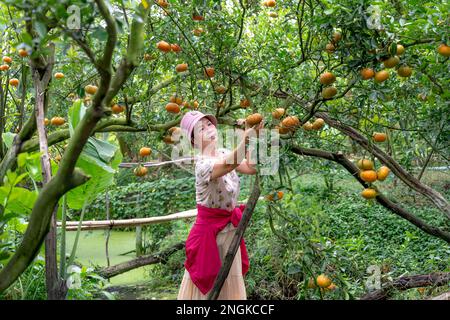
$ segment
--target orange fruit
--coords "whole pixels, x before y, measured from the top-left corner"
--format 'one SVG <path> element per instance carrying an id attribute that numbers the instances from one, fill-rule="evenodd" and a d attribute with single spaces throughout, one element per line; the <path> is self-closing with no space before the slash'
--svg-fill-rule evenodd
<path id="1" fill-rule="evenodd" d="M 383 61 L 383 64 L 385 68 L 392 68 L 396 66 L 400 61 L 399 57 L 397 56 L 392 56 Z"/>
<path id="2" fill-rule="evenodd" d="M 418 289 L 417 287 L 417 291 L 422 295 L 425 293 L 426 289 L 426 288 L 423 287 L 419 287 Z"/>
<path id="3" fill-rule="evenodd" d="M 46 125 L 50 124 L 50 120 L 48 118 L 44 118 L 44 125 L 48 126 Z"/>
<path id="4" fill-rule="evenodd" d="M 367 80 L 374 77 L 375 73 L 373 69 L 369 68 L 363 68 L 362 70 L 361 68 L 360 74 L 363 80 Z"/>
<path id="5" fill-rule="evenodd" d="M 170 52 L 171 50 L 171 46 L 168 42 L 164 41 L 161 41 L 157 43 L 157 47 L 160 51 L 165 52 Z"/>
<path id="6" fill-rule="evenodd" d="M 323 98 L 326 99 L 330 99 L 335 95 L 337 94 L 337 89 L 333 86 L 329 86 L 331 87 L 327 87 L 323 88 L 322 93 Z"/>
<path id="7" fill-rule="evenodd" d="M 146 167 L 142 166 L 139 166 L 134 169 L 134 174 L 139 177 L 144 176 L 148 173 L 148 169 Z"/>
<path id="8" fill-rule="evenodd" d="M 334 82 L 335 82 L 336 78 L 334 74 L 330 72 L 326 72 L 322 74 L 319 79 L 321 84 L 328 85 Z"/>
<path id="9" fill-rule="evenodd" d="M 404 46 L 400 44 L 397 44 L 397 47 L 396 54 L 399 56 L 403 54 L 405 50 Z"/>
<path id="10" fill-rule="evenodd" d="M 176 95 L 174 95 L 170 97 L 169 101 L 173 103 L 175 103 L 179 105 L 182 104 L 183 101 L 182 98 Z"/>
<path id="11" fill-rule="evenodd" d="M 222 85 L 218 85 L 220 86 L 216 87 L 215 91 L 220 94 L 224 94 L 226 91 L 226 87 Z"/>
<path id="12" fill-rule="evenodd" d="M 177 44 L 171 44 L 170 47 L 171 45 L 171 49 L 173 52 L 177 52 L 177 53 L 182 51 L 181 47 Z"/>
<path id="13" fill-rule="evenodd" d="M 273 18 L 277 18 L 278 16 L 279 15 L 275 12 L 271 12 L 267 14 L 270 16 L 269 17 Z"/>
<path id="14" fill-rule="evenodd" d="M 146 61 L 150 61 L 156 58 L 152 55 L 147 53 L 145 54 L 144 55 L 144 60 Z"/>
<path id="15" fill-rule="evenodd" d="M 124 107 L 120 105 L 116 104 L 114 104 L 111 108 L 113 113 L 116 114 L 120 113 L 124 111 Z"/>
<path id="16" fill-rule="evenodd" d="M 151 155 L 152 152 L 151 148 L 147 147 L 142 147 L 139 152 L 140 156 L 142 157 Z"/>
<path id="17" fill-rule="evenodd" d="M 372 170 L 365 170 L 360 172 L 360 177 L 363 181 L 368 182 L 373 182 L 377 180 L 377 175 L 376 171 Z"/>
<path id="18" fill-rule="evenodd" d="M 381 133 L 375 132 L 372 137 L 375 142 L 382 142 L 386 141 L 387 137 L 388 136 L 384 133 Z"/>
<path id="19" fill-rule="evenodd" d="M 204 19 L 204 17 L 198 14 L 193 14 L 192 17 L 193 20 L 198 21 L 203 21 Z"/>
<path id="20" fill-rule="evenodd" d="M 313 122 L 312 127 L 312 129 L 317 130 L 319 130 L 324 126 L 325 122 L 322 118 L 318 118 Z"/>
<path id="21" fill-rule="evenodd" d="M 262 115 L 258 113 L 254 113 L 246 117 L 246 122 L 249 126 L 253 126 L 260 123 L 263 119 Z"/>
<path id="22" fill-rule="evenodd" d="M 276 1 L 274 0 L 266 0 L 263 4 L 267 7 L 275 7 L 276 5 Z"/>
<path id="23" fill-rule="evenodd" d="M 278 125 L 274 127 L 278 130 L 279 134 L 287 134 L 290 130 L 290 129 L 283 126 L 278 126 Z"/>
<path id="24" fill-rule="evenodd" d="M 377 191 L 371 188 L 366 188 L 361 192 L 361 196 L 366 199 L 372 199 L 376 197 L 377 195 Z"/>
<path id="25" fill-rule="evenodd" d="M 333 42 L 335 43 L 339 42 L 342 38 L 342 34 L 339 32 L 334 32 L 333 35 Z"/>
<path id="26" fill-rule="evenodd" d="M 98 89 L 98 87 L 94 85 L 88 85 L 84 87 L 85 91 L 85 92 L 92 95 L 96 93 Z"/>
<path id="27" fill-rule="evenodd" d="M 173 144 L 174 142 L 171 137 L 170 135 L 166 135 L 165 137 L 164 135 L 163 141 L 167 144 Z"/>
<path id="28" fill-rule="evenodd" d="M 8 56 L 5 56 L 2 58 L 3 62 L 8 63 L 8 64 L 12 62 L 12 58 Z"/>
<path id="29" fill-rule="evenodd" d="M 179 105 L 175 103 L 169 102 L 165 107 L 166 110 L 171 113 L 179 113 L 180 111 L 180 107 Z"/>
<path id="30" fill-rule="evenodd" d="M 439 54 L 443 56 L 448 57 L 450 56 L 450 46 L 447 45 L 443 43 L 439 45 L 437 50 Z"/>
<path id="31" fill-rule="evenodd" d="M 307 122 L 303 124 L 302 128 L 306 131 L 310 131 L 313 130 L 313 126 L 311 122 L 307 121 Z"/>
<path id="32" fill-rule="evenodd" d="M 87 104 L 91 102 L 91 98 L 89 96 L 85 96 L 83 99 L 84 104 Z"/>
<path id="33" fill-rule="evenodd" d="M 328 53 L 332 53 L 334 52 L 336 48 L 334 44 L 332 43 L 328 43 L 325 48 L 325 49 Z"/>
<path id="34" fill-rule="evenodd" d="M 316 280 L 317 285 L 322 288 L 325 288 L 331 285 L 332 282 L 330 278 L 324 274 L 322 274 L 318 276 Z"/>
<path id="35" fill-rule="evenodd" d="M 18 52 L 21 57 L 25 57 L 28 56 L 28 52 L 24 49 L 19 49 L 19 50 Z"/>
<path id="36" fill-rule="evenodd" d="M 60 79 L 64 78 L 64 74 L 60 72 L 58 72 L 54 74 L 54 76 L 56 79 Z"/>
<path id="37" fill-rule="evenodd" d="M 389 72 L 385 70 L 381 70 L 381 71 L 376 72 L 374 77 L 374 81 L 377 83 L 379 83 L 383 82 L 389 78 Z"/>
<path id="38" fill-rule="evenodd" d="M 190 109 L 191 107 L 189 102 L 185 101 L 183 101 L 180 105 L 186 108 Z"/>
<path id="39" fill-rule="evenodd" d="M 247 99 L 242 99 L 240 102 L 240 106 L 244 108 L 247 107 L 249 107 L 251 105 L 249 100 Z"/>
<path id="40" fill-rule="evenodd" d="M 372 161 L 368 159 L 360 159 L 357 164 L 358 168 L 362 169 L 363 170 L 372 170 L 374 167 L 374 165 Z"/>
<path id="41" fill-rule="evenodd" d="M 51 124 L 57 126 L 63 125 L 65 123 L 65 119 L 62 117 L 53 117 L 50 121 Z"/>
<path id="42" fill-rule="evenodd" d="M 193 32 L 195 36 L 200 36 L 203 32 L 204 34 L 204 29 L 202 28 L 197 28 L 193 30 Z"/>
<path id="43" fill-rule="evenodd" d="M 157 2 L 159 6 L 164 7 L 162 8 L 167 8 L 169 5 L 169 3 L 164 0 L 158 0 L 158 2 Z"/>
<path id="44" fill-rule="evenodd" d="M 282 126 L 289 128 L 294 128 L 300 125 L 300 121 L 299 121 L 298 117 L 294 116 L 289 116 L 285 118 L 284 118 L 282 122 Z"/>
<path id="45" fill-rule="evenodd" d="M 377 179 L 380 181 L 384 181 L 386 179 L 390 172 L 390 169 L 387 167 L 385 166 L 383 166 L 379 168 L 377 172 Z"/>
<path id="46" fill-rule="evenodd" d="M 181 63 L 183 64 L 178 64 L 176 67 L 176 71 L 179 72 L 183 72 L 187 71 L 188 67 L 189 66 L 185 63 Z"/>
<path id="47" fill-rule="evenodd" d="M 9 84 L 15 87 L 17 87 L 19 84 L 19 80 L 15 78 L 13 78 L 9 80 Z"/>
<path id="48" fill-rule="evenodd" d="M 205 76 L 206 76 L 210 78 L 214 77 L 215 73 L 215 69 L 212 67 L 209 67 L 205 68 L 205 72 L 204 70 Z"/>
<path id="49" fill-rule="evenodd" d="M 197 109 L 199 105 L 198 101 L 196 100 L 194 100 L 192 104 L 194 109 Z"/>
<path id="50" fill-rule="evenodd" d="M 9 65 L 5 64 L 0 66 L 0 71 L 5 71 L 9 70 L 10 66 L 9 68 Z"/>
<path id="51" fill-rule="evenodd" d="M 266 198 L 267 200 L 272 201 L 277 200 L 281 200 L 283 197 L 284 193 L 281 191 L 277 191 L 276 194 L 276 200 L 274 196 L 275 196 L 275 192 L 267 195 Z"/>
<path id="52" fill-rule="evenodd" d="M 326 286 L 325 291 L 332 291 L 336 289 L 338 287 L 333 283 L 332 283 L 327 287 Z"/>
<path id="53" fill-rule="evenodd" d="M 278 119 L 279 119 L 284 115 L 285 111 L 285 109 L 283 108 L 276 108 L 272 113 L 273 118 Z"/>
<path id="54" fill-rule="evenodd" d="M 412 68 L 411 68 L 408 66 L 402 66 L 398 68 L 397 72 L 399 76 L 404 77 L 410 77 L 412 74 Z"/>

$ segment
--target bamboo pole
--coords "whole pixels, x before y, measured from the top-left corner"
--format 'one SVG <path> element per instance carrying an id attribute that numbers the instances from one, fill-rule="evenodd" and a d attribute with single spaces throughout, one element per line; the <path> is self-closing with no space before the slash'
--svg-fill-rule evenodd
<path id="1" fill-rule="evenodd" d="M 83 221 L 81 226 L 81 230 L 100 230 L 114 228 L 121 228 L 141 226 L 168 222 L 176 220 L 193 218 L 197 216 L 197 208 L 162 216 L 143 218 L 124 219 L 116 220 L 99 220 Z M 79 223 L 79 221 L 66 221 L 66 231 L 76 231 Z M 57 221 L 57 227 L 61 228 L 61 222 Z M 249 200 L 245 198 L 242 202 L 246 202 Z M 260 200 L 264 198 L 262 196 L 258 198 Z"/>
<path id="2" fill-rule="evenodd" d="M 133 227 L 167 222 L 182 219 L 186 219 L 196 217 L 197 213 L 196 209 L 189 210 L 180 212 L 163 216 L 144 218 L 125 219 L 117 220 L 107 220 L 89 221 L 85 221 L 82 223 L 81 230 L 97 230 L 113 228 L 118 228 Z M 78 223 L 77 221 L 70 221 L 66 223 L 66 231 L 76 231 Z M 61 223 L 59 221 L 56 226 L 61 227 Z"/>

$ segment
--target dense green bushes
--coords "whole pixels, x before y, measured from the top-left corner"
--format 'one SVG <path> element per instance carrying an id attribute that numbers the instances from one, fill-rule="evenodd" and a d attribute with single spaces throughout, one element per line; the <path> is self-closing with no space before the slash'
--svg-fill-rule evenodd
<path id="1" fill-rule="evenodd" d="M 158 216 L 176 212 L 177 211 L 191 209 L 195 206 L 195 192 L 194 190 L 195 180 L 193 176 L 173 180 L 165 178 L 161 178 L 160 180 L 130 183 L 124 186 L 118 186 L 108 191 L 110 207 L 110 215 L 112 219 L 123 219 Z M 85 217 L 87 220 L 92 219 L 105 219 L 106 215 L 105 210 L 106 206 L 105 199 L 105 194 L 101 194 L 92 204 L 87 207 L 87 211 Z"/>

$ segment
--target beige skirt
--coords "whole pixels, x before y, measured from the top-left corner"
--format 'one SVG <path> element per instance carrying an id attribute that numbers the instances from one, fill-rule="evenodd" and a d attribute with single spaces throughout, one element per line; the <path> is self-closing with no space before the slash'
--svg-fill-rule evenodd
<path id="1" fill-rule="evenodd" d="M 241 251 L 239 247 L 226 280 L 225 281 L 218 298 L 218 300 L 246 300 L 246 290 L 242 273 L 242 266 Z M 186 268 L 184 274 L 180 287 L 177 299 L 180 300 L 206 300 L 209 293 L 208 291 L 204 296 L 192 281 Z M 223 261 L 236 231 L 236 228 L 230 222 L 226 227 L 217 234 L 216 240 L 221 260 Z"/>

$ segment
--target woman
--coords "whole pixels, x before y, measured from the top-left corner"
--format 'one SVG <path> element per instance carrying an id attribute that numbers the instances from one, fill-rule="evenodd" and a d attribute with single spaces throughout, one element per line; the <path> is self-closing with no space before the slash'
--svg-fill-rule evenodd
<path id="1" fill-rule="evenodd" d="M 252 128 L 247 127 L 239 144 L 232 152 L 223 148 L 217 148 L 217 119 L 212 115 L 206 115 L 198 111 L 192 111 L 185 114 L 180 125 L 187 137 L 191 139 L 191 145 L 201 153 L 195 165 L 197 214 L 196 221 L 192 228 L 186 241 L 186 253 L 185 270 L 179 291 L 177 299 L 182 300 L 204 300 L 208 297 L 234 235 L 245 205 L 238 205 L 237 201 L 239 194 L 240 181 L 236 171 L 245 174 L 256 174 L 256 169 L 248 161 L 250 154 L 246 151 L 249 136 L 263 127 L 262 123 Z M 244 276 L 248 270 L 249 264 L 244 239 L 242 239 L 228 275 L 218 297 L 219 300 L 246 300 L 246 294 Z"/>

